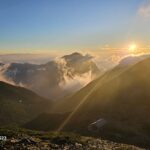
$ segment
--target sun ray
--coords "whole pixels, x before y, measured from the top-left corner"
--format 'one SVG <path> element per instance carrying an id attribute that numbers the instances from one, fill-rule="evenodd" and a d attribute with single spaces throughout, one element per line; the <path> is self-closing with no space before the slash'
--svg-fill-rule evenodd
<path id="1" fill-rule="evenodd" d="M 120 73 L 116 75 L 112 78 L 110 78 L 107 80 L 108 81 L 103 83 L 104 80 L 105 82 L 105 75 L 101 77 L 101 84 L 100 86 L 98 81 L 98 84 L 97 84 L 90 90 L 88 94 L 84 96 L 82 100 L 80 102 L 75 108 L 64 121 L 59 127 L 57 130 L 57 132 L 59 132 L 63 130 L 65 126 L 69 123 L 70 120 L 75 114 L 84 103 L 87 99 L 94 91 L 96 88 L 97 90 L 98 85 L 99 86 L 103 87 L 101 86 L 109 82 L 115 78 L 119 77 L 117 76 L 120 75 L 128 69 L 130 68 L 131 67 L 127 68 L 119 72 Z"/>

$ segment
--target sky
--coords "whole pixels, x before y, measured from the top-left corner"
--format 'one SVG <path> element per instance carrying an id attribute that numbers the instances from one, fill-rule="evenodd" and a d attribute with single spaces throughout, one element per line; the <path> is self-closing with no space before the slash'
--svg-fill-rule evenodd
<path id="1" fill-rule="evenodd" d="M 57 52 L 65 51 L 88 50 L 100 50 L 105 47 L 116 48 L 125 48 L 129 43 L 135 42 L 142 47 L 146 48 L 150 48 L 150 0 L 0 0 L 0 53 L 11 52 L 21 53 L 24 52 L 44 52 L 59 51 Z"/>

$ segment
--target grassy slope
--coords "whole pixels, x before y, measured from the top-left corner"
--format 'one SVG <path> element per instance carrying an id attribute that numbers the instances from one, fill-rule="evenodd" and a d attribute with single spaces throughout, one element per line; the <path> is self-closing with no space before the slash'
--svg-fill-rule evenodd
<path id="1" fill-rule="evenodd" d="M 18 87 L 2 82 L 0 82 L 0 121 L 0 125 L 3 125 L 15 123 L 20 124 L 24 123 L 28 121 L 39 114 L 40 113 L 50 108 L 51 104 L 51 102 L 43 98 L 28 90 L 24 88 Z"/>
<path id="2" fill-rule="evenodd" d="M 44 132 L 29 130 L 18 128 L 6 127 L 8 128 L 0 128 L 0 135 L 3 135 L 7 137 L 7 141 L 0 141 L 0 149 L 26 149 L 69 149 L 73 150 L 80 149 L 99 150 L 114 149 L 119 150 L 117 149 L 126 150 L 142 150 L 142 148 L 135 147 L 135 146 L 118 143 L 111 142 L 106 140 L 93 138 L 89 137 L 81 136 L 79 134 L 75 134 L 66 132 Z"/>

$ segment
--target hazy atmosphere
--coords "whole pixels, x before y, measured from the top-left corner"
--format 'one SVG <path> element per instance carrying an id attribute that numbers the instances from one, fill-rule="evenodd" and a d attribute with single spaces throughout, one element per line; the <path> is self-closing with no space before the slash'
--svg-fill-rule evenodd
<path id="1" fill-rule="evenodd" d="M 150 36 L 149 22 L 150 23 L 150 0 L 122 0 L 124 1 L 116 0 L 92 0 L 75 0 L 77 1 L 70 0 L 57 1 L 51 0 L 28 0 L 24 1 L 16 0 L 10 1 L 12 0 L 1 0 L 0 3 L 0 34 L 0 53 L 19 53 L 48 52 L 52 52 L 59 53 L 63 51 L 70 52 L 78 50 L 87 51 L 101 51 L 103 48 L 107 52 L 106 48 L 111 48 L 114 50 L 119 49 L 128 49 L 129 45 L 133 44 L 137 44 L 139 49 L 141 48 L 145 50 L 150 48 L 149 42 Z"/>
<path id="2" fill-rule="evenodd" d="M 54 149 L 63 150 L 146 150 L 150 149 L 150 48 L 150 0 L 0 0 L 0 150 L 52 150 Z"/>

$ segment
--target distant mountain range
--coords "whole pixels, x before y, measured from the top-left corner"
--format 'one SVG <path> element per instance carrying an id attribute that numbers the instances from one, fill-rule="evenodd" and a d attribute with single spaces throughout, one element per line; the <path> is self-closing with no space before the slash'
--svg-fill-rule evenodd
<path id="1" fill-rule="evenodd" d="M 66 55 L 60 58 L 58 58 L 54 60 L 49 61 L 48 63 L 42 64 L 20 63 L 0 63 L 0 80 L 19 86 L 27 88 L 35 92 L 44 97 L 53 99 L 54 100 L 63 98 L 63 97 L 68 95 L 68 96 L 76 92 L 96 78 L 100 75 L 104 73 L 103 70 L 107 71 L 107 68 L 103 69 L 104 65 L 109 65 L 101 60 L 102 65 L 98 67 L 93 60 L 93 57 L 90 55 L 83 55 L 79 53 L 76 52 L 69 55 Z M 124 67 L 128 65 L 133 65 L 138 62 L 144 59 L 149 57 L 149 55 L 144 55 L 140 56 L 131 56 L 123 58 L 119 63 L 118 67 Z M 17 57 L 16 54 L 15 57 Z"/>
<path id="2" fill-rule="evenodd" d="M 0 70 L 1 76 L 3 76 L 6 80 L 11 82 L 18 86 L 22 86 L 27 88 L 37 93 L 42 96 L 53 99 L 55 99 L 63 97 L 63 96 L 76 91 L 78 90 L 87 84 L 91 81 L 96 77 L 98 76 L 99 72 L 99 70 L 95 63 L 92 61 L 92 57 L 88 55 L 83 55 L 79 53 L 72 53 L 74 54 L 64 56 L 53 61 L 47 62 L 49 63 L 39 65 L 35 64 L 23 63 L 16 63 L 6 64 L 6 65 L 2 63 L 0 65 Z"/>

